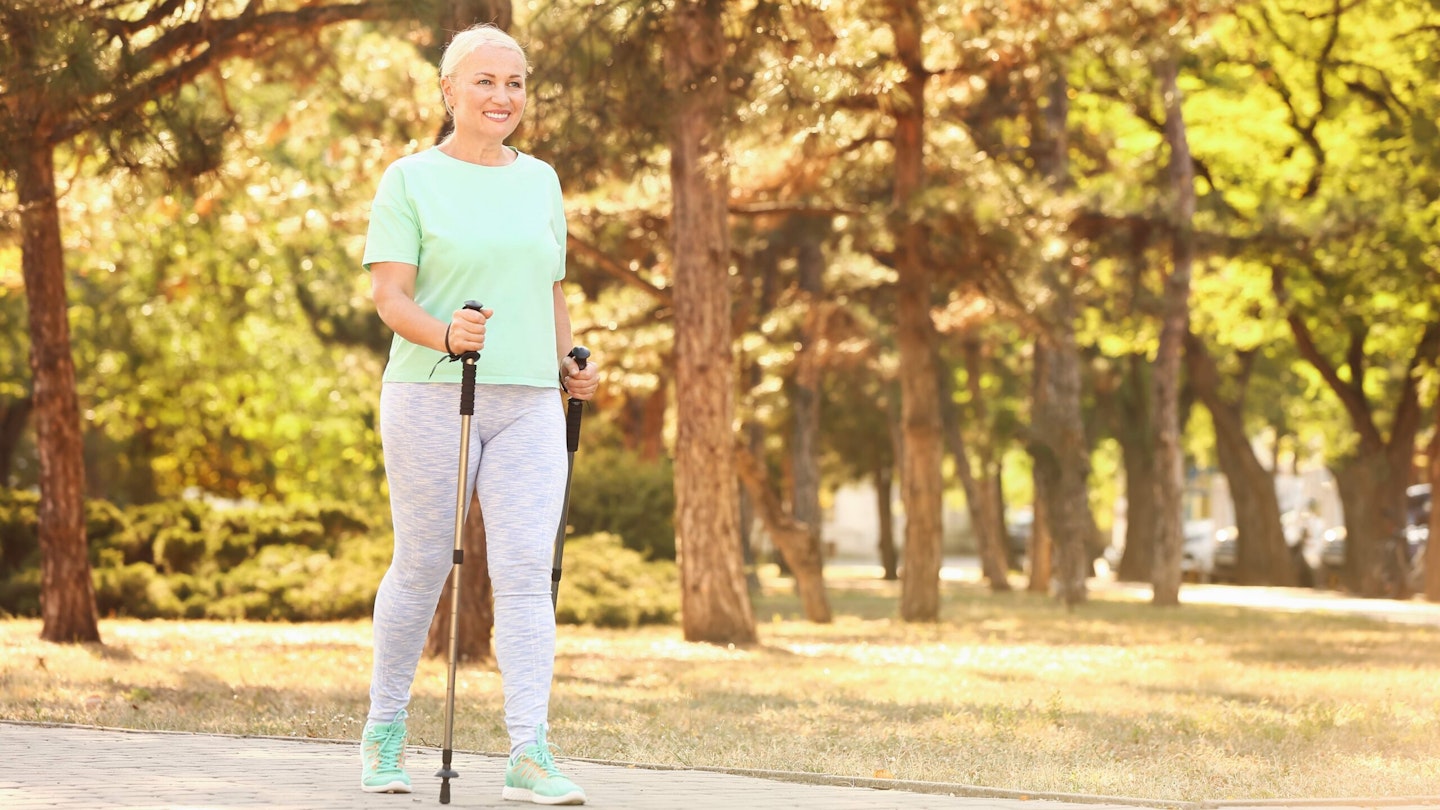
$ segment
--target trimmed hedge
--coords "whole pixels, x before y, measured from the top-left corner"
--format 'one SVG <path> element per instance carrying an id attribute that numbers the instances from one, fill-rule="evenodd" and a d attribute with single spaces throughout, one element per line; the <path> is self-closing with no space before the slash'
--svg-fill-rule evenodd
<path id="1" fill-rule="evenodd" d="M 87 502 L 87 532 L 97 604 L 100 615 L 143 618 L 299 621 L 352 619 L 370 616 L 377 588 L 390 561 L 392 544 L 388 529 L 373 529 L 380 521 L 355 508 L 337 504 L 284 507 L 270 505 L 221 510 L 196 501 L 167 502 L 121 509 L 103 501 Z M 558 622 L 614 627 L 674 622 L 679 612 L 678 571 L 671 560 L 649 560 L 613 534 L 601 533 L 567 540 Z M 39 616 L 40 566 L 37 531 L 38 497 L 34 492 L 0 490 L 0 614 Z"/>

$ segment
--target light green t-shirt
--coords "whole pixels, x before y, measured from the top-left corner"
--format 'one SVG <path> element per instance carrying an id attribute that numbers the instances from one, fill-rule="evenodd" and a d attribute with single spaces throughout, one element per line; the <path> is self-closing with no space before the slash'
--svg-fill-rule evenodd
<path id="1" fill-rule="evenodd" d="M 393 261 L 416 265 L 415 300 L 427 313 L 448 324 L 454 311 L 471 299 L 494 311 L 486 326 L 486 343 L 477 366 L 477 382 L 558 388 L 553 284 L 565 276 L 566 226 L 558 176 L 547 163 L 520 152 L 510 165 L 495 167 L 464 162 L 432 148 L 398 159 L 385 170 L 373 201 L 363 262 L 367 272 L 374 262 Z M 408 342 L 396 334 L 383 378 L 388 382 L 460 382 L 461 362 L 435 364 L 445 354 Z"/>

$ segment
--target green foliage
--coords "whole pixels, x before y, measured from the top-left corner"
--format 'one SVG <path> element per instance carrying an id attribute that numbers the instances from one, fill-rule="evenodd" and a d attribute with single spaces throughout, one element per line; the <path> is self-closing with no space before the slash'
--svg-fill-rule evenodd
<path id="1" fill-rule="evenodd" d="M 618 536 L 625 547 L 639 552 L 649 559 L 675 560 L 673 467 L 669 460 L 646 461 L 636 454 L 619 448 L 602 446 L 595 448 L 583 447 L 576 455 L 568 523 L 576 534 L 610 533 Z"/>
<path id="2" fill-rule="evenodd" d="M 334 503 L 218 509 L 197 501 L 165 502 L 121 509 L 107 502 L 86 502 L 93 580 L 100 614 L 145 618 L 191 618 L 301 620 L 352 618 L 367 615 L 389 559 L 389 544 L 369 531 L 374 519 L 353 506 Z M 0 490 L 0 537 L 4 553 L 0 567 L 0 612 L 32 616 L 39 612 L 40 562 L 36 534 L 38 497 L 32 492 Z"/>
<path id="3" fill-rule="evenodd" d="M 11 490 L 0 488 L 0 578 L 38 561 L 38 536 L 37 532 L 39 499 L 38 492 Z"/>
<path id="4" fill-rule="evenodd" d="M 193 501 L 163 503 L 120 509 L 100 500 L 86 505 L 96 532 L 91 545 L 92 579 L 101 616 L 280 621 L 313 621 L 363 618 L 371 614 L 376 591 L 391 559 L 389 534 L 371 532 L 374 519 L 355 507 L 336 503 L 218 509 Z M 672 622 L 678 612 L 678 572 L 672 560 L 647 560 L 647 554 L 625 546 L 617 534 L 595 533 L 567 541 L 560 621 L 613 627 Z M 37 496 L 31 492 L 0 489 L 0 537 L 5 555 L 0 570 L 0 615 L 39 615 L 40 561 L 35 539 Z M 668 465 L 646 465 L 622 453 L 598 454 L 597 463 L 618 463 L 629 472 L 621 481 L 652 502 L 669 490 Z M 636 537 L 654 544 L 666 536 L 673 555 L 673 532 L 663 534 L 672 510 L 657 511 L 662 521 L 636 510 L 600 511 L 599 516 L 632 529 Z M 607 493 L 621 502 L 622 488 Z"/>
<path id="5" fill-rule="evenodd" d="M 678 570 L 673 562 L 666 560 L 647 560 L 639 553 L 623 546 L 620 537 L 602 533 L 572 539 L 566 542 L 564 575 L 557 608 L 557 622 L 608 627 L 633 627 L 645 624 L 672 623 L 679 614 Z"/>

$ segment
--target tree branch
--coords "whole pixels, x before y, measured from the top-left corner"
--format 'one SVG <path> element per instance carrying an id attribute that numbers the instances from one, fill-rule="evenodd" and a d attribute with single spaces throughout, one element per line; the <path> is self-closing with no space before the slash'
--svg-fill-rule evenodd
<path id="1" fill-rule="evenodd" d="M 1278 265 L 1272 267 L 1272 287 L 1278 304 L 1285 313 L 1300 355 L 1315 368 L 1341 401 L 1362 441 L 1373 447 L 1383 447 L 1385 444 L 1374 421 L 1370 406 L 1363 394 L 1358 392 L 1341 379 L 1335 367 L 1320 351 L 1303 317 L 1292 307 L 1285 281 L 1285 271 Z"/>
<path id="2" fill-rule="evenodd" d="M 1410 454 L 1409 443 L 1419 428 L 1419 423 L 1423 413 L 1419 400 L 1418 390 L 1421 367 L 1428 363 L 1433 364 L 1440 353 L 1440 325 L 1432 320 L 1426 327 L 1407 366 L 1406 378 L 1403 385 L 1392 428 L 1391 440 L 1396 446 L 1392 448 L 1393 452 Z"/>
<path id="3" fill-rule="evenodd" d="M 293 11 L 257 13 L 253 2 L 237 17 L 221 19 L 202 18 L 166 32 L 132 57 L 135 62 L 130 68 L 137 74 L 180 55 L 204 47 L 203 52 L 187 58 L 151 78 L 114 90 L 112 100 L 93 113 L 80 109 L 51 131 L 47 142 L 53 146 L 66 142 L 83 132 L 100 129 L 158 97 L 165 96 L 194 81 L 199 75 L 225 59 L 236 56 L 254 56 L 267 50 L 274 43 L 265 43 L 264 38 L 281 33 L 297 34 L 313 31 L 339 22 L 384 18 L 394 14 L 395 7 L 391 0 L 367 0 L 363 2 L 333 5 L 307 6 Z"/>
<path id="4" fill-rule="evenodd" d="M 575 254 L 584 256 L 594 264 L 596 268 L 608 275 L 645 292 L 666 306 L 674 306 L 673 296 L 668 289 L 658 287 L 642 278 L 637 273 L 615 261 L 593 244 L 577 237 L 574 233 L 569 233 L 567 241 L 567 249 Z"/>

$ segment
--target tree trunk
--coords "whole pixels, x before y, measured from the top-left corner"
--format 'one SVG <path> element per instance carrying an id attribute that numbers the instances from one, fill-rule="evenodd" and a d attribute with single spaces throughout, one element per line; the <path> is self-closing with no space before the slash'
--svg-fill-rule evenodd
<path id="1" fill-rule="evenodd" d="M 961 429 L 958 407 L 950 390 L 948 371 L 942 371 L 940 380 L 941 408 L 946 442 L 965 495 L 983 575 L 993 592 L 1010 591 L 1004 526 L 994 481 L 989 472 L 992 465 L 987 441 L 983 436 L 988 426 L 977 377 L 980 372 L 977 349 L 975 358 L 970 356 L 971 343 L 967 343 L 967 367 L 971 379 L 970 394 L 982 438 L 976 451 L 981 472 L 977 477 L 970 460 L 971 452 Z"/>
<path id="2" fill-rule="evenodd" d="M 22 270 L 29 317 L 30 353 L 41 497 L 38 515 L 38 534 L 42 560 L 41 587 L 42 639 L 54 642 L 99 642 L 98 621 L 85 529 L 83 447 L 67 313 L 68 309 L 59 216 L 55 187 L 53 147 L 37 139 L 17 164 L 17 186 L 22 235 Z"/>
<path id="3" fill-rule="evenodd" d="M 1125 471 L 1126 513 L 1125 546 L 1116 577 L 1125 582 L 1149 582 L 1154 563 L 1155 529 L 1158 520 L 1153 482 L 1155 467 L 1153 388 L 1148 359 L 1140 355 L 1130 355 L 1118 398 L 1120 419 L 1114 434 L 1121 446 Z"/>
<path id="4" fill-rule="evenodd" d="M 877 511 L 879 523 L 878 542 L 878 550 L 883 570 L 883 579 L 887 581 L 895 581 L 899 579 L 899 555 L 895 544 L 894 527 L 894 517 L 892 505 L 893 469 L 889 464 L 881 464 L 874 469 L 873 478 L 877 500 Z"/>
<path id="5" fill-rule="evenodd" d="M 1367 447 L 1363 443 L 1355 454 L 1332 468 L 1343 507 L 1346 530 L 1345 584 L 1353 592 L 1366 597 L 1400 597 L 1407 594 L 1403 533 L 1410 455 L 1391 453 L 1388 448 Z"/>
<path id="6" fill-rule="evenodd" d="M 1076 338 L 1077 305 L 1074 269 L 1067 254 L 1047 263 L 1042 272 L 1051 300 L 1041 315 L 1046 331 L 1035 344 L 1032 419 L 1029 447 L 1038 480 L 1037 494 L 1046 498 L 1042 509 L 1037 503 L 1036 520 L 1043 514 L 1053 547 L 1052 575 L 1046 587 L 1054 586 L 1056 595 L 1069 607 L 1087 600 L 1086 578 L 1089 568 L 1089 546 L 1095 524 L 1089 508 L 1088 483 L 1090 460 L 1083 420 L 1080 356 Z M 1032 150 L 1038 170 L 1057 193 L 1069 188 L 1068 131 L 1069 94 L 1064 63 L 1057 61 L 1048 66 L 1044 106 L 1035 108 L 1032 121 Z"/>
<path id="7" fill-rule="evenodd" d="M 1037 521 L 1043 514 L 1054 551 L 1051 581 L 1059 598 L 1069 607 L 1087 600 L 1088 544 L 1094 526 L 1088 503 L 1088 479 L 1090 464 L 1080 405 L 1081 388 L 1078 349 L 1075 343 L 1073 294 L 1062 285 L 1051 287 L 1056 296 L 1049 339 L 1058 342 L 1052 346 L 1037 342 L 1035 350 L 1035 391 L 1033 403 L 1031 452 L 1038 480 L 1037 495 L 1044 498 L 1043 509 L 1036 508 Z"/>
<path id="8" fill-rule="evenodd" d="M 967 386 L 975 422 L 981 429 L 976 447 L 978 473 L 974 483 L 978 496 L 978 524 L 986 527 L 983 534 L 987 544 L 982 552 L 982 565 L 994 591 L 1010 591 L 1011 587 L 1008 578 L 1009 565 L 1007 536 L 1004 523 L 1003 504 L 993 427 L 981 382 L 984 366 L 979 340 L 972 337 L 963 343 L 967 373 Z"/>
<path id="9" fill-rule="evenodd" d="M 1054 542 L 1048 526 L 1050 522 L 1046 508 L 1047 498 L 1044 493 L 1044 480 L 1037 470 L 1032 470 L 1032 485 L 1033 491 L 1031 534 L 1027 548 L 1027 553 L 1030 563 L 1027 591 L 1034 593 L 1049 594 L 1054 573 Z"/>
<path id="10" fill-rule="evenodd" d="M 1236 577 L 1239 584 L 1293 586 L 1299 582 L 1299 575 L 1284 536 L 1274 479 L 1257 457 L 1245 431 L 1243 415 L 1243 389 L 1237 402 L 1226 402 L 1221 395 L 1218 369 L 1200 339 L 1192 335 L 1187 338 L 1185 356 L 1192 388 L 1211 413 L 1219 465 L 1227 480 L 1236 515 L 1237 541 Z"/>
<path id="11" fill-rule="evenodd" d="M 1440 602 L 1440 508 L 1437 508 L 1437 498 L 1440 498 L 1440 399 L 1435 404 L 1435 422 L 1428 453 L 1428 477 L 1431 487 L 1431 504 L 1428 523 L 1429 530 L 1424 559 L 1423 584 L 1424 595 L 1427 600 L 1433 602 Z"/>
<path id="12" fill-rule="evenodd" d="M 931 272 L 920 251 L 926 238 L 920 219 L 911 212 L 924 181 L 924 102 L 928 72 L 924 69 L 921 36 L 924 18 L 916 0 L 890 0 L 890 16 L 897 57 L 906 70 L 891 97 L 895 127 L 893 142 L 895 167 L 891 226 L 896 242 L 897 297 L 896 318 L 900 365 L 902 437 L 901 492 L 906 515 L 900 614 L 906 622 L 933 622 L 939 619 L 939 578 L 942 550 L 942 469 L 943 447 L 935 350 L 935 332 L 931 314 Z"/>
<path id="13" fill-rule="evenodd" d="M 784 558 L 795 579 L 797 589 L 807 620 L 818 623 L 830 623 L 832 616 L 823 580 L 823 560 L 818 543 L 813 542 L 815 531 L 809 526 L 786 513 L 768 482 L 768 477 L 758 457 L 742 446 L 736 448 L 738 472 L 777 549 Z"/>
<path id="14" fill-rule="evenodd" d="M 491 639 L 494 620 L 492 587 L 488 571 L 486 536 L 479 496 L 472 496 L 462 532 L 463 563 L 460 567 L 462 595 L 459 615 L 460 621 L 457 642 L 457 658 L 461 661 L 484 661 L 491 657 Z M 436 610 L 427 638 L 424 652 L 426 656 L 448 658 L 451 610 L 451 588 L 448 580 Z"/>
<path id="15" fill-rule="evenodd" d="M 681 580 L 682 631 L 688 641 L 749 644 L 756 640 L 754 616 L 748 597 L 738 523 L 738 496 L 733 431 L 735 379 L 732 356 L 727 208 L 728 184 L 722 130 L 726 101 L 724 69 L 726 43 L 721 19 L 724 3 L 719 0 L 683 0 L 674 6 L 665 56 L 673 94 L 673 121 L 671 131 L 672 241 L 674 268 L 676 390 L 678 415 L 675 472 L 677 545 Z"/>
<path id="16" fill-rule="evenodd" d="M 790 383 L 793 429 L 791 446 L 792 510 L 795 520 L 809 529 L 803 557 L 823 560 L 822 516 L 820 500 L 820 378 L 822 369 L 818 346 L 826 331 L 827 305 L 823 299 L 824 255 L 817 240 L 809 239 L 799 248 L 798 263 L 799 286 L 806 306 L 796 350 L 794 370 Z"/>
<path id="17" fill-rule="evenodd" d="M 1181 108 L 1182 98 L 1177 85 L 1178 63 L 1168 57 L 1159 66 L 1162 98 L 1166 113 L 1165 135 L 1170 151 L 1169 172 L 1174 203 L 1171 271 L 1166 278 L 1162 306 L 1163 315 L 1155 369 L 1156 397 L 1156 495 L 1159 520 L 1152 583 L 1152 603 L 1161 606 L 1178 606 L 1183 544 L 1183 502 L 1185 478 L 1180 411 L 1181 363 L 1185 337 L 1189 331 L 1190 282 L 1195 251 L 1193 224 L 1196 203 L 1192 162 Z"/>

